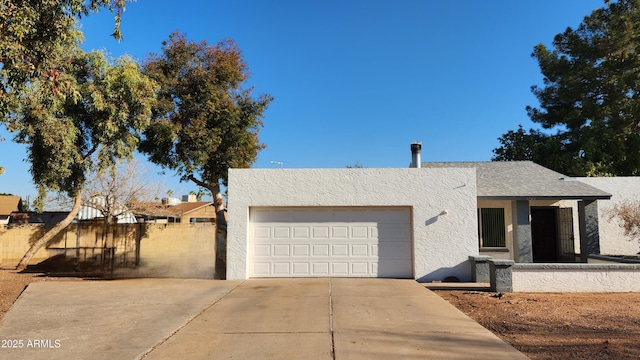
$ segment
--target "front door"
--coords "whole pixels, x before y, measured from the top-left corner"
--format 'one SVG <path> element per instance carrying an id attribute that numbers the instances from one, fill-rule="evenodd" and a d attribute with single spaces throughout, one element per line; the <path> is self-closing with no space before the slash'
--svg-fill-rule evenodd
<path id="1" fill-rule="evenodd" d="M 572 208 L 545 207 L 531 207 L 531 221 L 533 261 L 538 263 L 547 262 L 574 262 L 575 258 Z"/>
<path id="2" fill-rule="evenodd" d="M 543 262 L 558 262 L 558 257 L 557 251 L 558 245 L 556 214 L 556 208 L 552 207 L 531 207 L 531 223 L 532 239 L 533 261 L 538 263 Z"/>

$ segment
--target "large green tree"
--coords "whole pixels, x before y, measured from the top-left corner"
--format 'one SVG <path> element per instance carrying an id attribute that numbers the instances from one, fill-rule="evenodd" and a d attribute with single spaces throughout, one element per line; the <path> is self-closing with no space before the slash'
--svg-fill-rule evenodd
<path id="1" fill-rule="evenodd" d="M 0 118 L 11 115 L 20 99 L 20 93 L 34 77 L 39 77 L 44 73 L 55 69 L 58 54 L 67 48 L 72 47 L 80 40 L 82 35 L 76 26 L 76 19 L 87 15 L 92 11 L 107 9 L 116 13 L 113 37 L 120 39 L 120 19 L 127 0 L 3 0 L 0 4 Z"/>
<path id="2" fill-rule="evenodd" d="M 163 167 L 174 171 L 185 181 L 190 181 L 209 190 L 214 196 L 220 192 L 220 184 L 226 184 L 228 168 L 248 168 L 255 160 L 258 153 L 264 146 L 259 140 L 258 134 L 263 125 L 261 119 L 272 98 L 268 94 L 252 97 L 252 87 L 244 87 L 249 75 L 247 64 L 243 61 L 241 52 L 232 40 L 224 40 L 212 46 L 203 41 L 198 43 L 187 40 L 183 34 L 174 33 L 163 43 L 161 55 L 151 54 L 144 64 L 144 72 L 161 86 L 151 125 L 147 129 L 139 148 L 141 152 L 148 154 L 150 161 Z"/>
<path id="3" fill-rule="evenodd" d="M 66 54 L 59 58 L 52 70 L 45 73 L 39 78 L 33 78 L 22 92 L 21 100 L 12 117 L 7 120 L 8 129 L 15 133 L 15 141 L 26 144 L 28 160 L 31 164 L 30 171 L 39 193 L 34 207 L 41 210 L 44 198 L 48 192 L 63 192 L 74 200 L 74 206 L 68 216 L 33 244 L 17 267 L 24 268 L 33 255 L 71 222 L 79 210 L 82 198 L 81 193 L 88 173 L 92 170 L 100 171 L 111 166 L 120 159 L 131 157 L 137 146 L 140 132 L 144 130 L 149 122 L 156 89 L 155 83 L 145 76 L 136 62 L 128 58 L 121 58 L 111 64 L 102 52 L 86 53 L 77 48 L 67 48 Z"/>
<path id="4" fill-rule="evenodd" d="M 145 73 L 161 85 L 151 125 L 145 132 L 139 150 L 148 155 L 151 162 L 176 172 L 183 181 L 191 181 L 214 195 L 218 221 L 224 217 L 222 198 L 220 192 L 221 183 L 226 185 L 229 168 L 247 168 L 254 162 L 258 153 L 264 146 L 259 139 L 258 134 L 263 125 L 261 119 L 268 105 L 272 100 L 271 95 L 252 96 L 252 87 L 244 87 L 249 73 L 240 51 L 233 41 L 227 40 L 210 45 L 203 41 L 199 43 L 188 41 L 184 35 L 174 32 L 163 44 L 161 55 L 151 54 L 144 66 Z M 216 244 L 215 277 L 223 279 L 226 273 L 226 254 L 225 237 L 217 231 Z"/>
<path id="5" fill-rule="evenodd" d="M 581 22 L 577 29 L 568 28 L 562 33 L 555 36 L 552 50 L 541 44 L 535 47 L 532 56 L 538 61 L 543 77 L 543 86 L 533 86 L 532 91 L 539 101 L 539 107 L 528 106 L 527 111 L 532 121 L 556 134 L 551 135 L 546 132 L 533 131 L 515 140 L 513 131 L 503 135 L 500 139 L 502 146 L 494 150 L 496 160 L 517 160 L 508 154 L 520 153 L 514 149 L 528 147 L 535 155 L 530 159 L 569 175 L 636 175 L 640 173 L 640 0 L 620 0 L 616 1 L 606 1 L 603 8 L 595 10 Z M 558 150 L 555 154 L 550 150 Z"/>

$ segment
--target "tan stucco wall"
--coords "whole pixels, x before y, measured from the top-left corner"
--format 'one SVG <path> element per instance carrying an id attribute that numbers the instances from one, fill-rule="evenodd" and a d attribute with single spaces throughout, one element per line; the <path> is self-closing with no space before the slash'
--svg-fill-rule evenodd
<path id="1" fill-rule="evenodd" d="M 140 265 L 138 269 L 132 271 L 131 275 L 150 277 L 204 278 L 213 278 L 215 266 L 215 224 L 202 223 L 198 224 L 181 223 L 177 224 L 153 224 L 147 227 L 146 233 L 140 241 Z"/>
<path id="2" fill-rule="evenodd" d="M 140 242 L 140 265 L 137 269 L 117 270 L 117 274 L 126 276 L 165 277 L 212 278 L 215 262 L 215 225 L 206 223 L 192 224 L 173 223 L 175 224 L 143 224 L 146 230 Z M 32 241 L 38 238 L 47 228 L 40 225 L 0 226 L 0 268 L 14 268 L 28 249 Z M 70 249 L 76 247 L 77 226 L 73 224 L 57 237 L 55 242 L 39 251 L 29 264 L 36 264 L 50 257 L 64 252 L 65 248 Z M 102 227 L 98 224 L 84 224 L 80 230 L 80 247 L 102 247 Z M 125 251 L 121 245 L 116 243 L 118 252 Z M 75 252 L 69 249 L 68 256 L 72 256 Z"/>
<path id="3" fill-rule="evenodd" d="M 8 225 L 0 226 L 0 267 L 5 268 L 15 267 L 19 262 L 30 247 L 32 243 L 38 239 L 50 227 L 35 224 L 33 225 Z M 65 231 L 56 237 L 50 247 L 64 247 L 64 243 L 72 240 L 75 247 L 75 232 Z M 55 250 L 42 248 L 35 255 L 28 264 L 36 264 L 59 253 Z"/>

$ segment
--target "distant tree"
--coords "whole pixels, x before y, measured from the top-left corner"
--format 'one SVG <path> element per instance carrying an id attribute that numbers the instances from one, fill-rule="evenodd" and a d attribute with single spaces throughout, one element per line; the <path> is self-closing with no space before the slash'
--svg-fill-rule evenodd
<path id="1" fill-rule="evenodd" d="M 525 160 L 537 163 L 556 171 L 567 174 L 573 174 L 583 172 L 582 168 L 575 170 L 572 168 L 575 166 L 573 158 L 568 150 L 571 143 L 565 139 L 566 134 L 560 133 L 553 135 L 546 134 L 539 130 L 530 129 L 527 133 L 520 124 L 518 130 L 505 133 L 498 140 L 502 146 L 493 150 L 494 155 L 491 161 L 521 161 Z"/>
<path id="2" fill-rule="evenodd" d="M 550 136 L 535 131 L 525 135 L 522 131 L 506 133 L 501 139 L 502 147 L 495 149 L 496 159 L 513 160 L 525 155 L 538 160 L 540 164 L 570 175 L 580 176 L 603 175 L 636 175 L 640 173 L 640 74 L 640 0 L 620 0 L 615 2 L 605 0 L 605 7 L 594 11 L 584 19 L 577 29 L 567 28 L 565 32 L 555 36 L 552 51 L 542 44 L 536 46 L 532 55 L 538 62 L 543 75 L 544 87 L 533 86 L 532 91 L 539 101 L 539 107 L 527 107 L 528 114 L 532 121 L 547 129 L 556 129 L 558 135 Z"/>
<path id="3" fill-rule="evenodd" d="M 238 48 L 232 40 L 226 40 L 213 45 L 188 41 L 184 35 L 174 32 L 163 44 L 161 55 L 151 54 L 144 64 L 144 72 L 161 85 L 151 125 L 147 128 L 139 148 L 141 152 L 148 154 L 150 161 L 163 167 L 177 172 L 183 181 L 190 181 L 210 191 L 214 196 L 219 193 L 221 183 L 226 185 L 228 168 L 248 168 L 256 159 L 258 152 L 265 146 L 259 141 L 258 134 L 262 126 L 261 118 L 272 98 L 268 94 L 252 98 L 252 88 L 242 88 L 249 76 L 249 72 Z"/>
<path id="4" fill-rule="evenodd" d="M 89 179 L 82 191 L 82 205 L 94 209 L 101 215 L 103 224 L 103 236 L 107 236 L 106 242 L 111 235 L 113 226 L 122 217 L 140 215 L 148 215 L 157 214 L 156 200 L 164 191 L 164 187 L 150 176 L 147 169 L 135 159 L 129 161 L 116 163 L 103 171 L 94 171 L 89 175 Z"/>
<path id="5" fill-rule="evenodd" d="M 79 210 L 82 200 L 81 191 L 91 170 L 103 171 L 121 159 L 129 158 L 134 152 L 139 140 L 139 134 L 148 125 L 156 88 L 153 82 L 143 75 L 136 62 L 128 58 L 121 58 L 110 64 L 105 55 L 99 52 L 86 53 L 78 48 L 68 48 L 66 53 L 59 58 L 54 70 L 45 73 L 42 77 L 32 79 L 12 117 L 7 121 L 8 129 L 16 134 L 14 140 L 27 145 L 27 160 L 31 163 L 30 171 L 39 193 L 34 205 L 37 210 L 41 211 L 47 192 L 62 192 L 74 199 L 74 205 L 68 216 L 34 243 L 19 263 L 18 268 L 24 268 L 33 255 L 71 222 Z"/>
<path id="6" fill-rule="evenodd" d="M 117 223 L 117 219 L 127 214 L 152 214 L 156 209 L 155 203 L 164 191 L 164 187 L 150 176 L 148 170 L 138 161 L 134 159 L 129 161 L 114 164 L 104 171 L 93 171 L 82 192 L 82 205 L 94 208 L 101 214 L 106 224 Z"/>
<path id="7" fill-rule="evenodd" d="M 348 165 L 347 168 L 364 168 L 364 167 L 360 161 L 356 161 L 353 165 Z"/>

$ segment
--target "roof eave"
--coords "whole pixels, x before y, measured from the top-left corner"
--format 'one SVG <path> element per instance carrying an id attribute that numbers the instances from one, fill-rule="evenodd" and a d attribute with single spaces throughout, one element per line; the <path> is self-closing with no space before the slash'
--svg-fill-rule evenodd
<path id="1" fill-rule="evenodd" d="M 610 200 L 612 196 L 608 194 L 606 195 L 596 195 L 574 196 L 568 195 L 570 196 L 478 196 L 477 199 L 480 200 L 526 200 L 530 201 L 537 200 L 555 200 L 553 201 L 562 200 Z"/>

